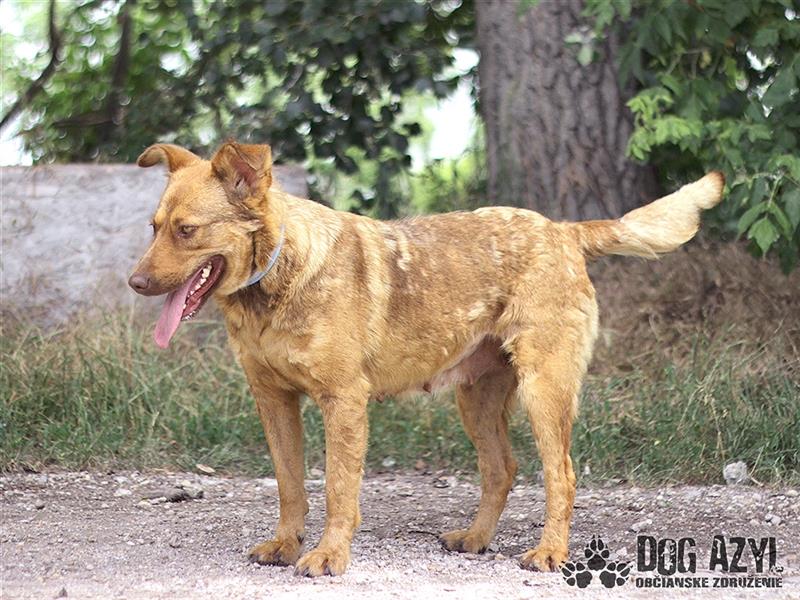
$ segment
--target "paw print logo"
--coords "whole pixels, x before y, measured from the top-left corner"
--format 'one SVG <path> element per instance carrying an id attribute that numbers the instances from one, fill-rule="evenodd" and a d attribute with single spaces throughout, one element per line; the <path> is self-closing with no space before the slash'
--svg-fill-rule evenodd
<path id="1" fill-rule="evenodd" d="M 592 574 L 583 563 L 579 562 L 574 563 L 570 561 L 566 561 L 561 567 L 561 571 L 566 583 L 571 586 L 576 586 L 579 588 L 585 588 L 591 583 L 593 576 Z"/>
<path id="2" fill-rule="evenodd" d="M 590 542 L 586 544 L 584 551 L 586 562 L 576 561 L 567 561 L 561 567 L 561 571 L 566 583 L 571 586 L 582 588 L 588 587 L 597 573 L 600 583 L 608 589 L 625 585 L 630 575 L 631 567 L 627 562 L 610 560 L 610 551 L 608 547 L 599 536 L 593 536 Z"/>
<path id="3" fill-rule="evenodd" d="M 610 551 L 601 538 L 597 536 L 593 536 L 591 540 L 586 546 L 584 550 L 584 554 L 587 559 L 587 564 L 590 570 L 595 571 L 601 571 L 606 565 L 606 563 L 610 555 Z"/>
<path id="4" fill-rule="evenodd" d="M 625 584 L 630 574 L 630 565 L 625 562 L 610 561 L 601 572 L 599 577 L 602 584 L 608 589 L 621 586 Z"/>

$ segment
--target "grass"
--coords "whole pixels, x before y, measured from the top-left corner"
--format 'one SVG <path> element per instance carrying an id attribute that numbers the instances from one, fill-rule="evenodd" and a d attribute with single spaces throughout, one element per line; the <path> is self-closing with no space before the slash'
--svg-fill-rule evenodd
<path id="1" fill-rule="evenodd" d="M 150 327 L 124 315 L 109 315 L 103 322 L 79 320 L 58 331 L 46 332 L 20 325 L 7 327 L 0 338 L 0 471 L 27 468 L 155 468 L 191 469 L 202 462 L 224 472 L 263 475 L 272 472 L 262 432 L 244 377 L 229 350 L 218 323 L 195 323 L 190 334 L 182 333 L 168 352 L 157 351 L 149 337 Z M 585 481 L 627 480 L 639 483 L 672 482 L 720 482 L 723 464 L 744 459 L 759 482 L 800 482 L 800 391 L 797 363 L 771 356 L 769 347 L 749 349 L 696 338 L 693 353 L 681 362 L 651 361 L 638 370 L 625 373 L 593 374 L 587 379 L 573 438 L 573 456 L 578 474 Z M 394 460 L 397 468 L 411 467 L 421 458 L 429 467 L 474 472 L 476 463 L 474 451 L 463 433 L 451 394 L 371 404 L 368 468 L 380 468 L 386 457 Z M 512 440 L 522 473 L 531 478 L 540 469 L 526 417 L 518 410 L 512 421 Z M 304 400 L 307 467 L 323 466 L 324 439 L 320 414 L 313 402 Z"/>

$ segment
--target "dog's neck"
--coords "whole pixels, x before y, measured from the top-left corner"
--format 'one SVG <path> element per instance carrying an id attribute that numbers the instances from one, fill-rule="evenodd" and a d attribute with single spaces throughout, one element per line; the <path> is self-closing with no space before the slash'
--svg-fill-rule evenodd
<path id="1" fill-rule="evenodd" d="M 336 212 L 315 202 L 294 197 L 274 187 L 269 192 L 264 212 L 259 217 L 263 224 L 262 228 L 253 233 L 253 249 L 252 274 L 262 271 L 270 261 L 270 257 L 282 240 L 280 252 L 268 273 L 257 282 L 243 288 L 233 294 L 230 299 L 261 308 L 258 312 L 263 313 L 267 309 L 273 309 L 283 302 L 289 300 L 321 267 L 339 232 L 339 226 Z"/>
<path id="2" fill-rule="evenodd" d="M 262 227 L 253 233 L 253 253 L 251 269 L 252 276 L 258 278 L 249 285 L 257 286 L 262 280 L 266 278 L 277 264 L 277 260 L 285 245 L 286 225 L 287 220 L 285 199 L 283 193 L 269 193 L 265 203 L 265 210 L 263 214 L 259 214 L 258 218 L 262 223 Z"/>

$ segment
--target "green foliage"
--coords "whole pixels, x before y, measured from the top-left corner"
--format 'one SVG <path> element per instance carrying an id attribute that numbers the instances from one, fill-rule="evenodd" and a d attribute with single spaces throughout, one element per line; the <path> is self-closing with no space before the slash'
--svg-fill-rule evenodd
<path id="1" fill-rule="evenodd" d="M 174 141 L 204 152 L 227 137 L 271 143 L 277 160 L 329 159 L 342 172 L 351 173 L 359 168 L 350 151 L 357 147 L 368 160 L 379 161 L 386 180 L 409 165 L 408 138 L 420 133 L 417 122 L 400 122 L 403 92 L 410 90 L 443 98 L 456 84 L 459 76 L 443 74 L 452 62 L 452 47 L 467 40 L 471 32 L 471 3 L 358 0 L 335 2 L 306 2 L 302 0 L 241 0 L 237 2 L 162 0 L 85 0 L 79 4 L 58 5 L 58 26 L 63 32 L 63 60 L 45 89 L 25 110 L 22 126 L 25 145 L 37 161 L 133 161 L 141 150 L 155 140 Z M 8 70 L 34 77 L 24 57 L 19 53 Z M 126 14 L 131 23 L 130 43 L 123 45 L 121 31 Z M 13 79 L 18 93 L 23 92 L 22 76 Z M 119 82 L 120 94 L 113 91 L 113 81 Z M 118 58 L 128 52 L 127 62 Z"/>
<path id="2" fill-rule="evenodd" d="M 426 213 L 448 212 L 458 210 L 473 210 L 486 203 L 486 179 L 483 153 L 472 148 L 459 158 L 433 161 L 411 179 L 413 206 L 415 211 Z"/>
<path id="3" fill-rule="evenodd" d="M 166 353 L 154 348 L 146 326 L 119 315 L 111 315 L 101 322 L 73 322 L 66 329 L 48 334 L 29 327 L 9 328 L 0 336 L 0 470 L 30 467 L 99 468 L 192 468 L 199 461 L 223 471 L 264 475 L 272 471 L 261 427 L 244 377 L 229 352 L 222 329 L 214 322 L 193 322 Z M 588 465 L 595 479 L 624 478 L 639 482 L 718 482 L 722 465 L 731 460 L 745 460 L 762 481 L 796 481 L 800 466 L 800 411 L 796 356 L 773 359 L 764 348 L 741 352 L 741 343 L 728 346 L 699 339 L 689 364 L 640 365 L 648 370 L 618 375 L 593 375 L 586 383 L 573 438 L 573 457 L 579 474 Z M 451 393 L 370 403 L 370 447 L 366 465 L 378 469 L 385 457 L 392 457 L 400 468 L 413 466 L 420 457 L 433 468 L 476 470 L 475 453 L 462 429 Z M 512 417 L 511 434 L 521 473 L 531 478 L 540 467 L 527 418 L 519 410 Z M 324 466 L 324 437 L 320 410 L 308 399 L 303 406 L 307 467 Z"/>
<path id="4" fill-rule="evenodd" d="M 800 259 L 800 16 L 793 0 L 693 0 L 587 0 L 587 13 L 594 18 L 597 36 L 612 26 L 623 29 L 625 42 L 619 58 L 623 78 L 633 79 L 640 90 L 627 104 L 635 116 L 635 129 L 628 146 L 629 156 L 653 163 L 668 182 L 685 182 L 711 169 L 725 171 L 730 194 L 716 212 L 719 230 L 747 237 L 755 254 L 775 252 L 788 272 Z"/>

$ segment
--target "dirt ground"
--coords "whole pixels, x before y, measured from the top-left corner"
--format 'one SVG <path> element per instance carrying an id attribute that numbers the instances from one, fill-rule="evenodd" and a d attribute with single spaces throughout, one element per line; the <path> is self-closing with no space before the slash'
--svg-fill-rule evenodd
<path id="1" fill-rule="evenodd" d="M 354 540 L 351 566 L 345 576 L 312 580 L 294 577 L 291 568 L 252 566 L 245 557 L 249 546 L 271 537 L 278 513 L 277 486 L 274 479 L 233 478 L 184 473 L 83 473 L 11 474 L 0 477 L 2 598 L 182 599 L 187 598 L 336 598 L 571 598 L 582 593 L 587 597 L 653 597 L 653 590 L 637 588 L 635 572 L 624 586 L 608 591 L 596 580 L 584 591 L 567 586 L 562 576 L 520 570 L 514 557 L 532 545 L 541 533 L 545 497 L 541 486 L 519 485 L 513 490 L 492 546 L 481 556 L 448 554 L 439 547 L 437 534 L 467 525 L 477 505 L 479 490 L 475 482 L 434 474 L 381 474 L 366 477 L 362 494 L 362 525 Z M 636 562 L 636 532 L 660 537 L 693 537 L 697 543 L 698 576 L 716 576 L 707 570 L 711 536 L 776 537 L 781 589 L 658 591 L 657 597 L 747 597 L 800 598 L 800 498 L 796 489 L 734 486 L 640 488 L 618 486 L 578 490 L 570 556 L 578 560 L 593 535 L 601 536 L 611 551 L 610 559 Z M 324 514 L 323 481 L 308 480 L 311 508 L 307 524 L 307 549 L 320 537 Z M 752 569 L 752 558 L 741 561 Z"/>

